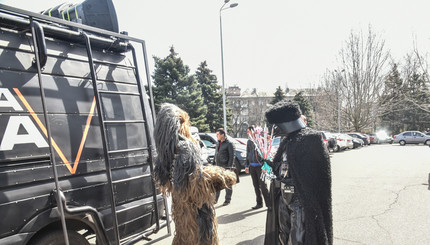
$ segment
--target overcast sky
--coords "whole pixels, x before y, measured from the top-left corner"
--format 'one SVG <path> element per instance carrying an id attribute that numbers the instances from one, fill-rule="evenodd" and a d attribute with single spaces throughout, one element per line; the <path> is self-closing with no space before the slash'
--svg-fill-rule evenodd
<path id="1" fill-rule="evenodd" d="M 277 86 L 295 88 L 303 88 L 319 83 L 326 70 L 336 68 L 338 54 L 351 32 L 367 31 L 368 25 L 372 26 L 373 31 L 386 41 L 386 48 L 390 50 L 396 60 L 400 60 L 406 53 L 411 51 L 415 41 L 422 53 L 430 51 L 430 2 L 426 0 L 362 0 L 358 1 L 346 0 L 267 0 L 263 1 L 251 0 L 231 0 L 226 6 L 232 3 L 239 3 L 237 7 L 222 11 L 222 21 L 224 49 L 225 87 L 236 85 L 242 88 L 256 88 L 260 90 L 274 90 Z M 201 62 L 206 60 L 209 68 L 214 71 L 221 86 L 221 62 L 219 10 L 224 2 L 220 0 L 114 0 L 120 26 L 120 30 L 127 30 L 131 36 L 146 40 L 148 56 L 166 57 L 169 53 L 169 47 L 173 45 L 176 51 L 193 73 Z M 57 5 L 65 1 L 45 0 L 0 0 L 0 2 L 36 12 Z M 149 63 L 152 75 L 154 62 L 151 57 Z"/>

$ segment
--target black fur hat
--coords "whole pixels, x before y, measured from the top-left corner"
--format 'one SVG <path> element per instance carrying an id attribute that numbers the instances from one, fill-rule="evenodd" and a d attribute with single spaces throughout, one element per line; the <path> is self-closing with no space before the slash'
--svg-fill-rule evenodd
<path id="1" fill-rule="evenodd" d="M 298 104 L 294 102 L 288 100 L 284 100 L 277 103 L 270 108 L 266 111 L 265 115 L 269 123 L 274 124 L 282 123 L 287 122 L 294 121 L 301 117 L 301 111 Z"/>

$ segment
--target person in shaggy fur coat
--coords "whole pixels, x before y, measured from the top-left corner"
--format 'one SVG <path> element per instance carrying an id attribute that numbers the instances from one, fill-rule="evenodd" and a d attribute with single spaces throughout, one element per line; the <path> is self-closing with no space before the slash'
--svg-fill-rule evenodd
<path id="1" fill-rule="evenodd" d="M 295 245 L 299 244 L 310 245 L 329 245 L 333 244 L 332 223 L 331 188 L 331 175 L 330 160 L 327 149 L 323 144 L 320 132 L 307 128 L 303 120 L 299 106 L 295 102 L 287 101 L 280 101 L 266 112 L 266 117 L 269 123 L 274 124 L 277 129 L 277 134 L 284 137 L 273 160 L 270 164 L 276 177 L 272 182 L 271 189 L 271 197 L 273 208 L 267 212 L 265 245 Z"/>
<path id="2" fill-rule="evenodd" d="M 155 163 L 154 174 L 154 178 L 160 189 L 165 194 L 170 194 L 172 198 L 172 216 L 176 228 L 172 244 L 177 245 L 183 245 L 187 244 L 198 245 L 216 245 L 220 243 L 217 234 L 217 222 L 214 209 L 215 193 L 236 183 L 236 176 L 234 172 L 225 170 L 223 168 L 211 165 L 203 167 L 199 146 L 195 139 L 191 136 L 190 128 L 190 120 L 188 114 L 178 107 L 172 104 L 165 103 L 161 105 L 157 118 L 154 133 L 156 148 L 158 154 Z"/>

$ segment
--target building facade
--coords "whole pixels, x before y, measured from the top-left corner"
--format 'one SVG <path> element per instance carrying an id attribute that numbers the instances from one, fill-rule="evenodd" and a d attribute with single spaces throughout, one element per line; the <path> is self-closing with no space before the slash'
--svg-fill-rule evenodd
<path id="1" fill-rule="evenodd" d="M 273 93 L 263 92 L 259 92 L 255 89 L 250 90 L 246 90 L 242 92 L 240 88 L 236 86 L 225 89 L 228 102 L 227 107 L 231 110 L 232 114 L 232 121 L 230 122 L 231 128 L 229 134 L 235 137 L 247 137 L 247 128 L 251 125 L 260 126 L 264 126 L 266 122 L 265 119 L 265 111 L 271 106 L 271 102 L 274 98 Z"/>

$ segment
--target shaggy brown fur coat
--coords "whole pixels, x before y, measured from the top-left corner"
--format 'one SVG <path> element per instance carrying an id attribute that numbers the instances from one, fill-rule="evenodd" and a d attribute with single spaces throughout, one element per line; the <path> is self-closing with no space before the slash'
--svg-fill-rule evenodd
<path id="1" fill-rule="evenodd" d="M 165 194 L 170 194 L 172 198 L 172 217 L 175 223 L 176 229 L 172 245 L 215 245 L 219 244 L 217 233 L 217 223 L 214 206 L 215 193 L 236 183 L 236 177 L 234 172 L 228 171 L 220 167 L 212 166 L 203 167 L 199 147 L 189 137 L 189 128 L 182 125 L 189 123 L 188 115 L 184 111 L 173 105 L 169 104 L 163 104 L 158 115 L 157 121 L 154 134 L 158 155 L 156 159 L 154 171 L 154 177 L 161 191 Z"/>

